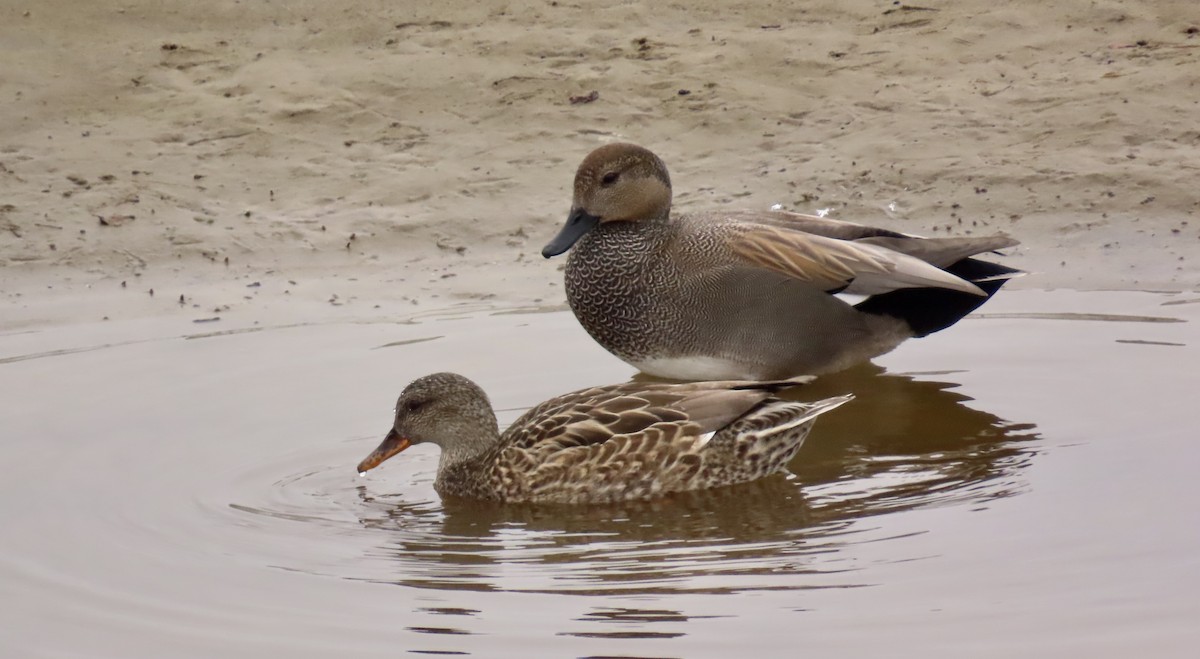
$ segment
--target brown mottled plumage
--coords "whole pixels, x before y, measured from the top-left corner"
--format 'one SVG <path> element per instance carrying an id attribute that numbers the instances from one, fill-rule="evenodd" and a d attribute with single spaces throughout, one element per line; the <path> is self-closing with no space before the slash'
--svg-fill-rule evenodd
<path id="1" fill-rule="evenodd" d="M 837 371 L 888 352 L 907 339 L 945 329 L 979 306 L 1019 271 L 970 257 L 1018 243 L 1005 235 L 924 239 L 862 225 L 782 211 L 720 211 L 671 216 L 671 182 L 665 164 L 652 152 L 632 144 L 609 144 L 591 152 L 576 171 L 572 211 L 563 229 L 542 251 L 548 258 L 572 248 L 565 270 L 567 300 L 582 325 L 605 349 L 648 374 L 680 380 L 725 379 L 770 379 Z M 834 295 L 841 292 L 871 296 L 854 306 Z"/>
<path id="2" fill-rule="evenodd" d="M 808 403 L 781 400 L 772 393 L 807 382 L 806 378 L 770 382 L 730 381 L 681 384 L 628 383 L 589 388 L 550 399 L 530 409 L 501 435 L 486 393 L 468 378 L 450 373 L 437 373 L 412 381 L 397 400 L 394 425 L 378 448 L 357 466 L 361 474 L 413 444 L 427 442 L 437 444 L 442 451 L 434 487 L 441 495 L 515 502 L 581 503 L 644 499 L 670 493 L 729 485 L 753 480 L 782 470 L 799 448 L 817 416 L 852 399 L 849 395 Z"/>

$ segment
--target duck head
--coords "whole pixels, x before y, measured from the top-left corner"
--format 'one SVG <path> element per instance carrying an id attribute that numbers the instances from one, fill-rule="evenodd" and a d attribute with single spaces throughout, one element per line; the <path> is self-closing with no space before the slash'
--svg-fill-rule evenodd
<path id="1" fill-rule="evenodd" d="M 384 461 L 414 445 L 427 442 L 438 445 L 442 450 L 442 465 L 477 455 L 497 440 L 499 435 L 496 419 L 485 392 L 471 380 L 453 373 L 437 373 L 417 379 L 408 385 L 397 400 L 393 425 L 377 448 L 356 467 L 360 474 L 376 467 Z"/>
<path id="2" fill-rule="evenodd" d="M 556 237 L 543 248 L 542 255 L 548 258 L 564 253 L 587 233 L 602 223 L 659 219 L 665 219 L 669 213 L 672 193 L 669 175 L 665 165 L 654 153 L 642 147 L 626 143 L 616 143 L 600 147 L 591 152 L 580 165 L 575 175 L 573 204 L 567 221 Z"/>

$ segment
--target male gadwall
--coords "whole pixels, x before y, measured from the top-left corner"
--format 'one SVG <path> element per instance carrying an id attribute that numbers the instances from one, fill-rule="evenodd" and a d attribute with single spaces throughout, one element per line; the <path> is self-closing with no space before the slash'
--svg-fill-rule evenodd
<path id="1" fill-rule="evenodd" d="M 428 442 L 440 446 L 441 454 L 434 489 L 441 495 L 514 502 L 588 503 L 652 498 L 665 494 L 747 482 L 780 471 L 799 449 L 816 417 L 852 399 L 849 395 L 807 403 L 783 400 L 772 394 L 805 383 L 809 378 L 769 382 L 730 381 L 675 384 L 634 382 L 584 389 L 548 400 L 527 411 L 501 435 L 487 396 L 475 382 L 457 374 L 439 373 L 419 378 L 407 386 L 397 401 L 394 424 L 382 442 L 357 468 L 361 474 L 414 444 Z"/>
<path id="2" fill-rule="evenodd" d="M 584 159 L 575 176 L 573 206 L 564 228 L 541 252 L 548 258 L 573 248 L 565 268 L 567 300 L 580 323 L 601 346 L 645 373 L 671 379 L 773 379 L 838 371 L 890 351 L 906 339 L 924 336 L 952 325 L 987 300 L 1018 270 L 969 257 L 1019 243 L 1008 236 L 919 238 L 892 231 L 796 213 L 772 211 L 714 211 L 671 216 L 671 183 L 665 164 L 649 150 L 632 144 L 610 144 L 596 149 Z M 842 300 L 837 293 L 871 296 L 855 305 Z"/>

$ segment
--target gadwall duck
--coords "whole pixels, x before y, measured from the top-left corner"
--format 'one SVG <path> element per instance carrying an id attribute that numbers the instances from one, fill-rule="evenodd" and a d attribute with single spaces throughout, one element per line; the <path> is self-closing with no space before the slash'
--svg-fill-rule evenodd
<path id="1" fill-rule="evenodd" d="M 774 393 L 804 383 L 808 378 L 769 382 L 732 381 L 679 384 L 633 382 L 585 389 L 550 399 L 525 412 L 502 435 L 485 392 L 472 381 L 458 374 L 438 373 L 417 379 L 407 386 L 397 401 L 394 424 L 380 445 L 357 466 L 360 475 L 414 444 L 429 442 L 440 446 L 441 454 L 434 489 L 441 495 L 511 502 L 589 503 L 652 498 L 670 493 L 716 487 L 750 481 L 782 470 L 799 449 L 816 417 L 852 399 L 847 395 L 809 403 L 781 400 Z"/>
<path id="2" fill-rule="evenodd" d="M 637 145 L 619 143 L 599 147 L 586 157 L 575 174 L 573 206 L 563 229 L 541 252 L 547 259 L 573 248 L 564 269 L 567 302 L 586 331 L 608 351 L 647 374 L 677 380 L 732 379 L 762 380 L 838 371 L 890 351 L 908 338 L 925 336 L 952 325 L 984 302 L 1019 270 L 969 257 L 1019 243 L 1008 236 L 920 238 L 878 228 L 784 211 L 714 211 L 671 216 L 672 189 L 666 165 L 652 152 Z M 841 299 L 838 293 L 870 296 L 855 305 Z"/>

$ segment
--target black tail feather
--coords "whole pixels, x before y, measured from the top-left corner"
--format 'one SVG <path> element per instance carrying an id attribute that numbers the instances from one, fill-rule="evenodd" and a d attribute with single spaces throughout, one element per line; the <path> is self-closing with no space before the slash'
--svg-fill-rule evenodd
<path id="1" fill-rule="evenodd" d="M 1011 278 L 1022 271 L 1001 265 L 968 257 L 944 269 L 975 284 L 985 292 L 986 297 L 942 288 L 913 288 L 901 289 L 870 297 L 854 307 L 865 313 L 890 316 L 902 320 L 909 325 L 916 337 L 922 337 L 949 327 L 983 304 Z"/>

